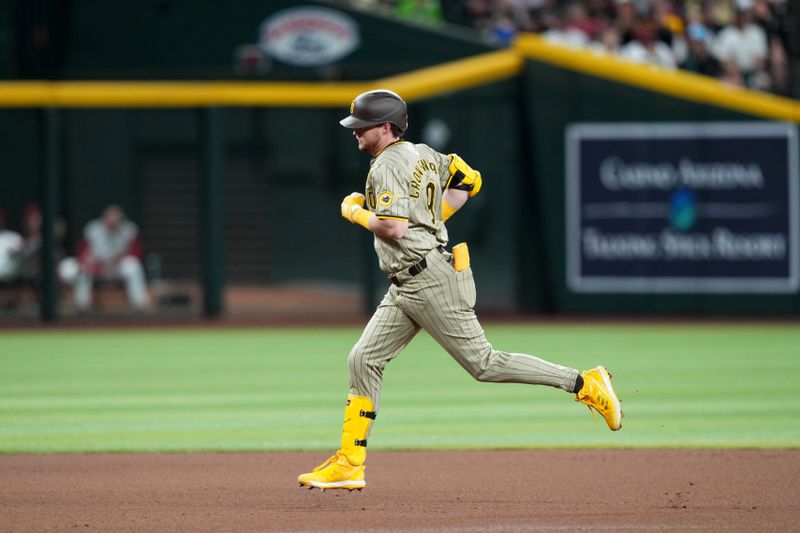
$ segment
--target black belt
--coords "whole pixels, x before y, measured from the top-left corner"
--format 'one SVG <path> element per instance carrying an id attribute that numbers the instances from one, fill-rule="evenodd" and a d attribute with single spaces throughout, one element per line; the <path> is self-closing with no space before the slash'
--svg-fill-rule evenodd
<path id="1" fill-rule="evenodd" d="M 408 268 L 406 272 L 412 277 L 416 276 L 427 268 L 427 261 L 424 256 L 418 263 Z M 400 286 L 404 283 L 398 279 L 396 275 L 394 276 L 390 276 L 389 278 L 392 283 L 397 286 Z M 441 245 L 436 248 L 441 253 L 445 253 L 445 248 Z"/>

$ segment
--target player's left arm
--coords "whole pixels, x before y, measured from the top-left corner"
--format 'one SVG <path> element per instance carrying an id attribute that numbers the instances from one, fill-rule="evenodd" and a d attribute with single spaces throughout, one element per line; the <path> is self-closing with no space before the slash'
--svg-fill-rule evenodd
<path id="1" fill-rule="evenodd" d="M 462 207 L 466 203 L 469 198 L 469 192 L 457 189 L 448 189 L 444 191 L 442 199 L 442 220 L 446 221 Z"/>
<path id="2" fill-rule="evenodd" d="M 461 157 L 453 153 L 448 155 L 450 162 L 448 167 L 449 179 L 445 186 L 445 189 L 454 189 L 467 191 L 470 197 L 477 195 L 482 186 L 482 178 L 481 173 L 468 165 Z"/>
<path id="3" fill-rule="evenodd" d="M 448 154 L 449 163 L 447 167 L 447 173 L 442 202 L 442 219 L 446 221 L 465 204 L 469 198 L 477 195 L 482 187 L 482 178 L 481 173 L 468 165 L 461 157 L 456 154 Z"/>

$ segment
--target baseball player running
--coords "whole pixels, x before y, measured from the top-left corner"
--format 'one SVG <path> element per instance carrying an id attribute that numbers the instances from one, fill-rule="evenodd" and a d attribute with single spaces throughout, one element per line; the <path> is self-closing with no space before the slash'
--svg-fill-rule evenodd
<path id="1" fill-rule="evenodd" d="M 622 414 L 619 401 L 612 387 L 610 375 L 602 365 L 584 372 L 549 362 L 534 356 L 497 350 L 488 342 L 473 309 L 477 295 L 465 245 L 457 245 L 450 253 L 444 249 L 449 239 L 444 222 L 481 190 L 482 176 L 456 154 L 444 155 L 423 144 L 415 144 L 401 139 L 408 125 L 406 102 L 398 95 L 388 90 L 373 90 L 357 96 L 350 106 L 350 115 L 340 121 L 341 125 L 352 130 L 360 150 L 373 156 L 364 194 L 355 192 L 345 197 L 341 204 L 341 215 L 375 234 L 374 245 L 380 265 L 392 284 L 348 357 L 350 385 L 345 408 L 340 450 L 315 469 L 298 477 L 300 485 L 325 489 L 360 489 L 366 486 L 365 469 L 367 438 L 378 409 L 384 368 L 412 339 L 421 329 L 425 330 L 468 372 L 478 381 L 524 383 L 555 387 L 576 395 L 574 399 L 601 413 L 611 430 L 620 430 Z"/>

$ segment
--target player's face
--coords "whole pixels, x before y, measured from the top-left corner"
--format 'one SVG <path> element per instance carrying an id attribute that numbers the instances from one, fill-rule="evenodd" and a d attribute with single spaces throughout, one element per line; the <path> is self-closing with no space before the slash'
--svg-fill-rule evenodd
<path id="1" fill-rule="evenodd" d="M 353 134 L 358 142 L 358 148 L 360 151 L 367 152 L 374 155 L 380 151 L 385 145 L 385 130 L 387 129 L 385 124 L 371 126 L 360 128 L 353 129 Z"/>

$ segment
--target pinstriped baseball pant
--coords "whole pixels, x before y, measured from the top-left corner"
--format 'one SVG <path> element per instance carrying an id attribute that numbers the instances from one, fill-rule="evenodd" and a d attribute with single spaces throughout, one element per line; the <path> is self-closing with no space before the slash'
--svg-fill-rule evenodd
<path id="1" fill-rule="evenodd" d="M 450 262 L 450 255 L 433 250 L 426 256 L 427 268 L 416 276 L 410 278 L 400 286 L 392 285 L 375 312 L 349 356 L 350 394 L 368 396 L 378 407 L 384 368 L 412 339 L 423 328 L 471 375 L 478 381 L 522 383 L 552 386 L 571 392 L 579 373 L 576 369 L 560 366 L 531 355 L 504 352 L 494 349 L 487 340 L 474 312 L 476 293 L 471 269 L 456 273 Z"/>

